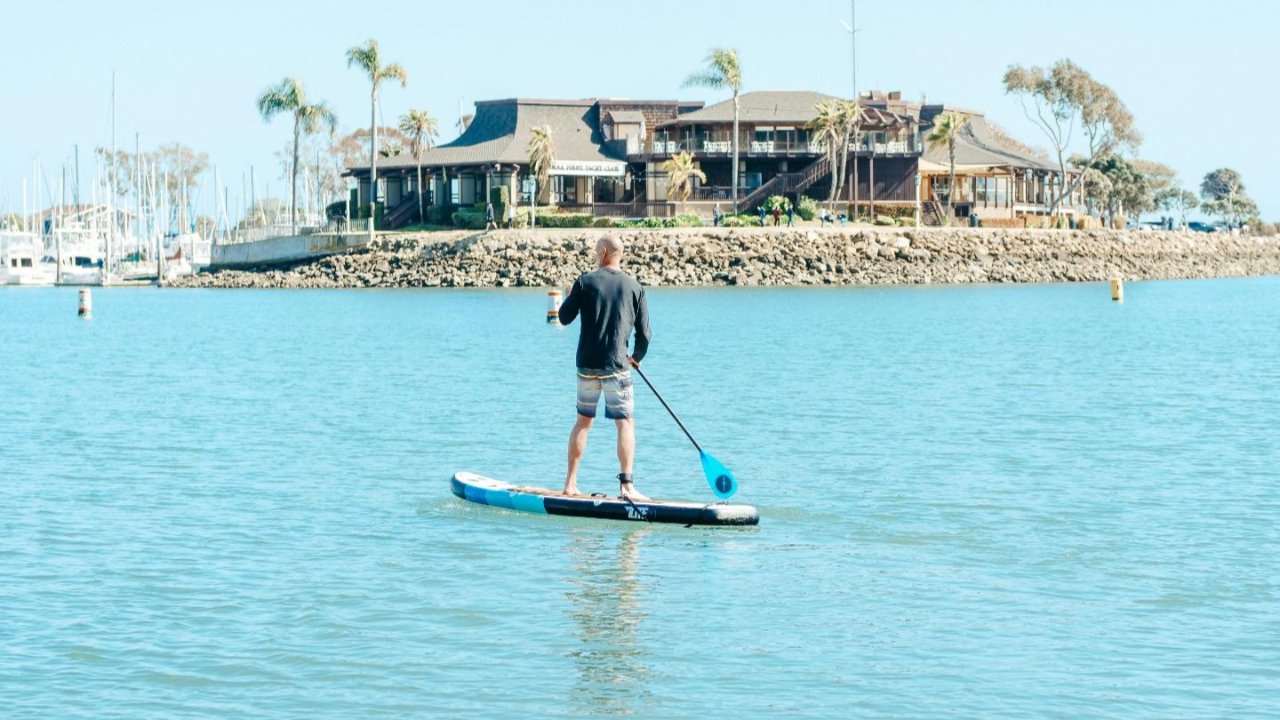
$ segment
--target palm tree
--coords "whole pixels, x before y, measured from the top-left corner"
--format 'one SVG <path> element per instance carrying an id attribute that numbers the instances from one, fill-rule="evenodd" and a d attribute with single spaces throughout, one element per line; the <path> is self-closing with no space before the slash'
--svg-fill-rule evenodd
<path id="1" fill-rule="evenodd" d="M 534 207 L 530 211 L 536 213 L 536 206 L 539 199 L 549 198 L 550 182 L 550 170 L 555 161 L 556 152 L 553 140 L 551 126 L 546 126 L 532 128 L 526 148 L 529 156 L 530 173 L 536 178 L 537 186 L 535 192 Z"/>
<path id="2" fill-rule="evenodd" d="M 944 145 L 948 148 L 950 167 L 950 173 L 945 214 L 945 221 L 950 224 L 953 212 L 953 200 L 956 194 L 955 149 L 956 140 L 960 132 L 969 122 L 969 116 L 949 110 L 938 116 L 931 131 L 925 139 L 931 149 Z"/>
<path id="3" fill-rule="evenodd" d="M 398 80 L 403 87 L 407 86 L 408 78 L 407 71 L 397 63 L 382 66 L 378 44 L 375 39 L 369 39 L 364 46 L 355 46 L 349 49 L 346 54 L 348 67 L 357 67 L 366 72 L 371 82 L 371 138 L 370 161 L 370 239 L 372 239 L 377 198 L 377 107 L 378 91 L 382 82 L 386 80 Z"/>
<path id="4" fill-rule="evenodd" d="M 327 126 L 330 136 L 336 131 L 337 118 L 326 102 L 321 101 L 311 104 L 307 102 L 305 90 L 297 79 L 289 77 L 284 79 L 279 85 L 268 88 L 257 98 L 257 107 L 264 120 L 269 122 L 275 115 L 285 113 L 291 114 L 294 120 L 292 178 L 291 217 L 292 234 L 297 235 L 298 182 L 300 142 L 302 135 L 309 135 L 319 132 L 321 128 Z"/>
<path id="5" fill-rule="evenodd" d="M 834 205 L 839 189 L 841 174 L 838 160 L 844 133 L 839 100 L 830 100 L 817 103 L 814 107 L 816 115 L 805 127 L 815 131 L 814 139 L 824 146 L 831 174 L 831 189 L 829 197 L 829 206 L 834 212 Z"/>
<path id="6" fill-rule="evenodd" d="M 842 160 L 841 173 L 842 180 L 848 176 L 851 148 L 853 152 L 853 171 L 850 183 L 850 199 L 854 207 L 852 214 L 856 221 L 857 213 L 857 197 L 858 183 L 857 146 L 860 140 L 863 115 L 863 111 L 857 100 L 839 100 L 835 101 L 838 124 L 841 132 L 842 146 L 841 156 Z"/>
<path id="7" fill-rule="evenodd" d="M 433 141 L 438 135 L 438 123 L 436 119 L 430 116 L 428 110 L 411 110 L 400 117 L 399 130 L 411 139 L 411 149 L 417 164 L 417 180 L 419 215 L 419 222 L 425 222 L 425 218 L 423 206 L 424 201 L 423 182 L 421 165 L 422 153 L 432 147 Z"/>
<path id="8" fill-rule="evenodd" d="M 712 89 L 731 89 L 733 93 L 734 116 L 732 134 L 732 204 L 735 214 L 738 208 L 739 170 L 739 96 L 741 88 L 741 71 L 738 53 L 735 49 L 713 48 L 705 60 L 707 67 L 703 70 L 692 74 L 683 82 L 682 87 L 702 87 Z"/>
<path id="9" fill-rule="evenodd" d="M 693 190 L 693 181 L 695 177 L 701 182 L 706 182 L 707 178 L 704 172 L 697 168 L 693 157 L 687 150 L 680 153 L 670 158 L 661 165 L 661 169 L 669 175 L 668 193 L 668 200 L 678 195 L 678 202 L 683 203 L 687 201 Z"/>

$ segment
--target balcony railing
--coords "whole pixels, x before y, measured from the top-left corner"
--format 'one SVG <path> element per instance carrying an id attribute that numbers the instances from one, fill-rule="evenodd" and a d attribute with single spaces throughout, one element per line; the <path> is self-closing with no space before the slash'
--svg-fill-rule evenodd
<path id="1" fill-rule="evenodd" d="M 823 155 L 826 151 L 825 142 L 806 140 L 751 140 L 740 145 L 740 152 L 747 154 Z M 653 155 L 674 155 L 684 151 L 707 155 L 729 155 L 732 151 L 732 142 L 728 140 L 683 139 L 679 140 L 654 140 L 653 145 Z M 873 143 L 870 138 L 863 138 L 860 142 L 852 143 L 850 149 L 859 153 L 881 155 L 918 153 L 920 145 L 916 137 L 912 136 L 905 139 Z"/>

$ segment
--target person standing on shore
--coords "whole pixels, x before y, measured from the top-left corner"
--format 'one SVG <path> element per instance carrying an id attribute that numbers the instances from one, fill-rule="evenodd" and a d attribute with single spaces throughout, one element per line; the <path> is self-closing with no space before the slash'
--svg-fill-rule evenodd
<path id="1" fill-rule="evenodd" d="M 713 207 L 713 226 L 717 228 L 720 224 L 721 218 L 722 217 L 720 208 L 717 202 Z"/>
<path id="2" fill-rule="evenodd" d="M 495 220 L 494 208 L 492 202 L 488 202 L 486 205 L 485 215 L 486 221 L 486 231 L 498 229 Z"/>
<path id="3" fill-rule="evenodd" d="M 772 212 L 773 221 L 773 225 L 776 227 L 780 225 L 780 221 L 782 213 L 781 207 L 775 205 Z"/>
<path id="4" fill-rule="evenodd" d="M 794 203 L 788 202 L 787 207 L 786 213 L 787 217 L 787 227 L 793 227 L 794 225 L 795 207 Z"/>
<path id="5" fill-rule="evenodd" d="M 765 227 L 766 223 L 766 209 L 762 203 L 758 209 L 759 223 L 760 227 Z"/>
<path id="6" fill-rule="evenodd" d="M 633 384 L 630 369 L 639 366 L 647 351 L 651 335 L 644 287 L 620 268 L 624 247 L 620 238 L 610 235 L 598 239 L 595 249 L 597 268 L 578 277 L 560 308 L 558 318 L 561 325 L 567 326 L 580 316 L 580 332 L 576 355 L 577 377 L 577 418 L 569 437 L 567 470 L 563 495 L 578 495 L 577 473 L 602 392 L 605 400 L 605 417 L 614 421 L 617 429 L 617 453 L 620 469 L 618 477 L 621 497 L 635 502 L 649 499 L 635 489 L 632 473 L 635 449 Z M 634 330 L 635 338 L 633 349 L 628 355 L 628 341 Z"/>

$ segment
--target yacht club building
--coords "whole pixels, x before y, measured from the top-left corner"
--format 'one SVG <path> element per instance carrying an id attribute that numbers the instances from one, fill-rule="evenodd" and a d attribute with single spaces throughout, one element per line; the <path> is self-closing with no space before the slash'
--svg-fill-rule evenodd
<path id="1" fill-rule="evenodd" d="M 604 217 L 674 216 L 678 205 L 667 198 L 668 184 L 662 164 L 676 154 L 689 151 L 707 178 L 679 208 L 709 217 L 717 203 L 727 213 L 732 193 L 732 100 L 708 106 L 698 102 L 599 99 L 547 100 L 517 98 L 477 102 L 475 117 L 457 139 L 424 152 L 419 160 L 409 153 L 378 161 L 379 197 L 387 203 L 382 225 L 391 229 L 417 220 L 419 191 L 429 208 L 468 207 L 486 202 L 493 187 L 508 187 L 514 203 L 526 206 L 535 200 L 527 147 L 534 127 L 550 127 L 554 149 L 550 188 L 538 188 L 537 202 Z M 843 209 L 852 206 L 870 214 L 889 206 L 918 209 L 926 221 L 941 222 L 951 172 L 946 147 L 929 148 L 924 140 L 938 115 L 953 109 L 971 118 L 958 140 L 954 212 L 958 217 L 1007 218 L 1048 213 L 1052 194 L 1063 180 L 1049 163 L 1001 145 L 989 131 L 982 113 L 947 106 L 904 102 L 898 93 L 869 92 L 861 97 L 862 124 L 839 200 Z M 816 104 L 837 98 L 812 91 L 744 93 L 739 105 L 739 209 L 748 213 L 772 194 L 828 200 L 834 178 L 826 151 L 808 125 L 816 117 Z M 353 166 L 347 172 L 357 180 L 361 207 L 369 200 L 368 166 Z M 1074 195 L 1062 210 L 1078 212 L 1080 197 Z M 416 182 L 419 161 L 424 179 L 421 189 Z"/>

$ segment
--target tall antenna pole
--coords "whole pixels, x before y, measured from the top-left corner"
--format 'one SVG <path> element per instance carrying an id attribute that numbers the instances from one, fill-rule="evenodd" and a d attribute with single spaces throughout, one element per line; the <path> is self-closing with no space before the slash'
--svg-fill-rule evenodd
<path id="1" fill-rule="evenodd" d="M 856 24 L 856 0 L 851 0 L 851 21 L 848 23 L 842 20 L 840 22 L 850 34 L 851 44 L 851 80 L 854 101 L 858 99 L 858 92 L 856 50 L 856 34 L 858 31 Z"/>
<path id="2" fill-rule="evenodd" d="M 851 28 L 850 32 L 851 40 L 851 63 L 852 71 L 853 99 L 858 100 L 857 66 L 856 41 L 857 26 L 856 23 L 856 0 L 851 0 Z"/>

